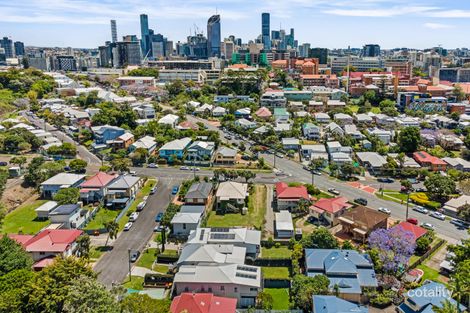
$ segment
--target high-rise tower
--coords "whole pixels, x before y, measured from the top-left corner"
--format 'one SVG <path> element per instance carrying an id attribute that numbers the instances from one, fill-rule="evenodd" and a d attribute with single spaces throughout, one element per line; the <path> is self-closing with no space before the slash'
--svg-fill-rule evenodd
<path id="1" fill-rule="evenodd" d="M 268 13 L 262 13 L 261 18 L 262 16 L 262 42 L 264 45 L 264 49 L 266 50 L 270 50 L 271 48 L 270 28 L 270 14 Z"/>
<path id="2" fill-rule="evenodd" d="M 116 20 L 112 20 L 110 21 L 111 23 L 111 30 L 112 42 L 115 43 L 117 42 L 117 31 Z"/>
<path id="3" fill-rule="evenodd" d="M 220 58 L 221 52 L 220 54 L 221 48 L 220 50 L 221 40 L 221 32 L 220 15 L 213 15 L 208 19 L 207 26 L 207 31 L 208 43 L 207 41 L 208 49 L 208 56 L 210 57 L 215 56 L 219 56 Z"/>
<path id="4" fill-rule="evenodd" d="M 148 16 L 145 14 L 141 14 L 140 17 L 141 36 L 141 40 L 142 54 L 145 57 L 148 53 L 150 49 L 150 38 L 149 33 Z"/>

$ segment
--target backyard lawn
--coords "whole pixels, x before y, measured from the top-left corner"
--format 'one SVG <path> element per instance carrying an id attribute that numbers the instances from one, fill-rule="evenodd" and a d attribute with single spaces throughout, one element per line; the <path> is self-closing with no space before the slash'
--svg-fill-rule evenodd
<path id="1" fill-rule="evenodd" d="M 37 215 L 35 209 L 44 204 L 48 200 L 37 200 L 32 203 L 20 206 L 14 210 L 5 217 L 3 226 L 2 231 L 4 233 L 19 233 L 20 231 L 24 234 L 35 234 L 51 222 L 48 220 L 37 220 Z"/>
<path id="2" fill-rule="evenodd" d="M 156 255 L 155 253 L 157 249 L 155 248 L 149 248 L 142 253 L 138 261 L 137 262 L 137 266 L 146 268 L 151 269 L 153 264 L 156 259 Z"/>
<path id="3" fill-rule="evenodd" d="M 430 280 L 440 282 L 444 282 L 440 279 L 440 275 L 438 271 L 423 264 L 419 265 L 416 267 L 424 271 L 424 274 L 421 280 L 421 281 Z"/>
<path id="4" fill-rule="evenodd" d="M 290 260 L 292 252 L 287 246 L 281 246 L 278 248 L 274 247 L 270 248 L 262 247 L 261 252 L 261 256 L 262 258 L 273 259 L 282 259 L 286 258 Z"/>
<path id="5" fill-rule="evenodd" d="M 119 210 L 111 210 L 104 207 L 100 209 L 99 209 L 94 218 L 89 222 L 85 228 L 86 230 L 90 230 L 104 228 L 104 224 L 107 222 L 112 221 L 117 217 L 120 212 Z"/>
<path id="6" fill-rule="evenodd" d="M 168 272 L 169 268 L 167 265 L 157 264 L 156 264 L 153 269 L 154 271 L 165 274 Z"/>
<path id="7" fill-rule="evenodd" d="M 288 310 L 290 305 L 289 304 L 289 289 L 287 288 L 264 288 L 264 292 L 271 295 L 273 299 L 273 310 Z"/>
<path id="8" fill-rule="evenodd" d="M 143 290 L 143 286 L 144 278 L 139 276 L 132 276 L 132 280 L 129 280 L 129 276 L 128 275 L 122 285 L 125 289 L 126 288 L 137 290 Z"/>
<path id="9" fill-rule="evenodd" d="M 238 214 L 231 214 L 217 215 L 215 211 L 211 211 L 207 223 L 207 227 L 225 227 L 244 226 L 253 227 L 257 229 L 262 229 L 264 223 L 264 219 L 266 211 L 266 196 L 267 190 L 265 185 L 254 185 L 254 190 L 250 195 L 248 199 L 248 212 L 246 215 Z"/>
<path id="10" fill-rule="evenodd" d="M 264 280 L 265 279 L 289 279 L 290 277 L 289 268 L 287 267 L 262 267 L 262 272 Z"/>
<path id="11" fill-rule="evenodd" d="M 166 250 L 162 253 L 160 254 L 165 255 L 172 256 L 176 256 L 178 255 L 178 251 L 176 250 L 168 249 L 164 249 Z"/>

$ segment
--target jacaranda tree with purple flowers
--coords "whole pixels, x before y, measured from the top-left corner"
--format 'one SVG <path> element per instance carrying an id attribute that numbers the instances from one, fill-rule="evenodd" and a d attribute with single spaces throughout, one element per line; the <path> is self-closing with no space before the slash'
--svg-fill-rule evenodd
<path id="1" fill-rule="evenodd" d="M 370 234 L 368 242 L 371 249 L 377 252 L 377 256 L 382 266 L 383 272 L 391 274 L 399 274 L 405 270 L 410 257 L 412 256 L 415 250 L 415 241 L 412 233 L 404 230 L 400 227 L 394 227 L 390 229 L 379 229 L 374 231 Z"/>

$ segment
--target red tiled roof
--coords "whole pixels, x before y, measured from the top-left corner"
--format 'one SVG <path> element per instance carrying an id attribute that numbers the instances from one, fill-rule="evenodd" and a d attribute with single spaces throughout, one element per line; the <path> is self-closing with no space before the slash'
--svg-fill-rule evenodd
<path id="1" fill-rule="evenodd" d="M 312 207 L 317 208 L 321 210 L 321 211 L 325 211 L 331 213 L 335 213 L 342 210 L 342 209 L 351 207 L 352 205 L 348 203 L 348 199 L 344 197 L 339 197 L 335 198 L 323 198 L 317 201 Z"/>
<path id="2" fill-rule="evenodd" d="M 421 227 L 410 223 L 406 221 L 404 221 L 393 227 L 398 227 L 402 228 L 402 230 L 412 233 L 415 241 L 419 238 L 425 234 L 426 234 L 427 230 Z"/>
<path id="3" fill-rule="evenodd" d="M 81 184 L 80 187 L 104 187 L 106 186 L 113 180 L 118 176 L 116 175 L 111 175 L 103 172 L 99 172 L 93 176 L 92 177 Z"/>
<path id="4" fill-rule="evenodd" d="M 430 163 L 436 165 L 445 165 L 448 164 L 439 158 L 431 155 L 424 151 L 413 152 L 413 158 L 419 163 Z"/>
<path id="5" fill-rule="evenodd" d="M 470 83 L 457 83 L 459 84 L 455 84 L 461 87 L 463 92 L 466 94 L 470 94 Z"/>
<path id="6" fill-rule="evenodd" d="M 20 235 L 10 235 L 10 238 L 17 240 L 24 247 L 27 252 L 55 252 L 57 253 L 66 251 L 71 244 L 83 233 L 81 230 L 55 229 L 49 229 L 41 232 L 25 241 L 26 238 Z"/>
<path id="7" fill-rule="evenodd" d="M 236 307 L 237 299 L 233 298 L 217 297 L 210 293 L 199 293 L 195 294 L 191 293 L 182 293 L 181 295 L 174 298 L 171 304 L 170 311 L 172 313 L 179 313 L 183 312 L 188 313 L 236 313 Z"/>
<path id="8" fill-rule="evenodd" d="M 272 64 L 281 65 L 287 65 L 287 60 L 275 60 L 277 61 L 273 61 Z"/>
<path id="9" fill-rule="evenodd" d="M 34 264 L 33 265 L 33 269 L 35 269 L 39 270 L 50 265 L 54 262 L 54 258 L 56 257 L 49 257 L 42 259 L 37 262 Z"/>
<path id="10" fill-rule="evenodd" d="M 282 182 L 280 182 L 276 184 L 276 190 L 277 198 L 280 199 L 301 199 L 299 198 L 309 199 L 309 196 L 306 187 L 304 186 L 289 187 L 286 183 Z"/>
<path id="11" fill-rule="evenodd" d="M 16 241 L 24 247 L 25 247 L 25 244 L 34 237 L 33 235 L 29 235 L 13 234 L 9 234 L 8 237 Z"/>
<path id="12" fill-rule="evenodd" d="M 256 111 L 255 114 L 256 115 L 259 117 L 268 117 L 272 116 L 272 114 L 269 109 L 265 107 L 262 107 Z"/>

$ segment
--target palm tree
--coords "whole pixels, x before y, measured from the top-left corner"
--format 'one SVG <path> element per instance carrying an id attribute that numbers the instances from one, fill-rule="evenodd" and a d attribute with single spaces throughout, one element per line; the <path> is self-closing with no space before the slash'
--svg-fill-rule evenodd
<path id="1" fill-rule="evenodd" d="M 109 239 L 116 239 L 119 229 L 119 225 L 116 221 L 112 220 L 114 221 L 109 221 L 104 223 L 104 227 L 105 227 L 108 233 L 107 239 L 105 245 L 105 247 L 107 247 Z"/>
<path id="2" fill-rule="evenodd" d="M 87 259 L 89 258 L 90 246 L 90 237 L 86 234 L 85 234 L 77 238 L 77 253 L 79 256 L 84 258 Z"/>
<path id="3" fill-rule="evenodd" d="M 441 307 L 433 306 L 433 311 L 436 313 L 457 313 L 459 312 L 459 308 L 458 305 L 451 302 L 448 300 L 446 300 L 442 302 L 442 306 Z"/>

